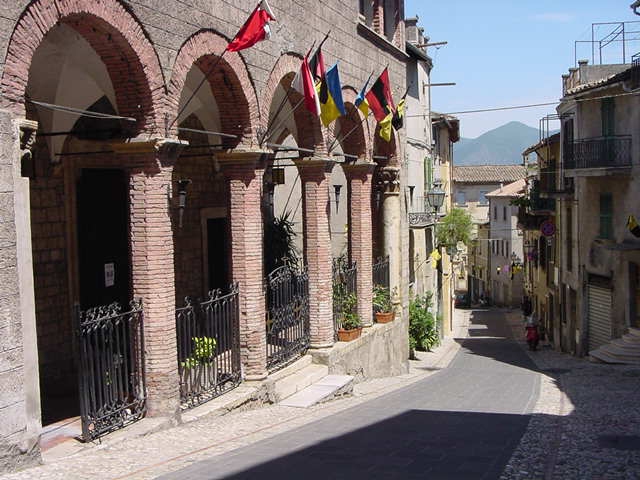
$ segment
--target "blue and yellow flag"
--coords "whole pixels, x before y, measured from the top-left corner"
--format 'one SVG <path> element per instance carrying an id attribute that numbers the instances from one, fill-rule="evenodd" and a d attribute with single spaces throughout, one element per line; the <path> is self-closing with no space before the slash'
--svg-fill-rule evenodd
<path id="1" fill-rule="evenodd" d="M 360 110 L 366 118 L 369 114 L 369 105 L 367 100 L 365 96 L 367 87 L 370 80 L 373 75 L 371 73 L 366 81 L 360 92 L 357 96 L 354 103 L 356 108 Z"/>
<path id="2" fill-rule="evenodd" d="M 316 86 L 320 99 L 321 115 L 320 115 L 322 122 L 325 127 L 342 115 L 346 115 L 346 111 L 343 100 L 342 92 L 338 70 L 338 64 L 336 63 L 326 71 L 324 80 Z"/>

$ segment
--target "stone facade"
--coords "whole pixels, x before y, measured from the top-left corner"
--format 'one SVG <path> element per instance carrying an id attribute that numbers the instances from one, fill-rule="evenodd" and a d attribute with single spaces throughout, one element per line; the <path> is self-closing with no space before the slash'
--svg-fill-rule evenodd
<path id="1" fill-rule="evenodd" d="M 375 334 L 372 349 L 392 335 L 396 354 L 387 357 L 387 372 L 401 372 L 406 367 L 406 324 L 409 232 L 405 212 L 406 165 L 401 164 L 406 133 L 401 129 L 387 145 L 380 140 L 374 120 L 363 121 L 352 102 L 370 73 L 388 64 L 394 94 L 398 99 L 406 85 L 403 1 L 375 2 L 370 13 L 345 8 L 343 2 L 305 2 L 294 9 L 275 0 L 271 5 L 276 16 L 273 39 L 239 53 L 222 53 L 255 4 L 246 0 L 239 6 L 225 1 L 203 2 L 154 1 L 22 0 L 0 7 L 1 126 L 0 131 L 0 221 L 4 226 L 0 235 L 1 321 L 0 374 L 11 388 L 0 393 L 0 472 L 37 459 L 42 412 L 54 411 L 53 396 L 73 406 L 78 372 L 73 357 L 72 310 L 76 304 L 87 309 L 87 279 L 79 275 L 84 267 L 82 239 L 80 178 L 86 170 L 121 171 L 125 180 L 128 255 L 115 273 L 120 299 L 143 299 L 148 415 L 179 416 L 178 366 L 175 310 L 187 296 L 204 296 L 212 285 L 207 231 L 209 219 L 224 218 L 227 247 L 218 253 L 230 269 L 214 281 L 240 283 L 240 339 L 244 379 L 257 379 L 266 377 L 265 300 L 261 211 L 274 152 L 263 144 L 269 132 L 278 143 L 290 136 L 296 146 L 314 151 L 316 157 L 328 158 L 335 133 L 355 130 L 349 141 L 337 141 L 346 163 L 367 164 L 367 174 L 349 176 L 349 244 L 362 269 L 358 281 L 361 316 L 369 323 L 371 254 L 390 253 L 400 319 L 384 338 Z M 306 153 L 298 160 L 304 187 L 304 253 L 310 272 L 312 347 L 330 347 L 333 343 L 331 296 L 331 249 L 328 178 L 310 174 Z M 322 52 L 328 65 L 340 59 L 340 74 L 349 113 L 328 130 L 302 108 L 294 108 L 301 96 L 290 92 L 290 82 L 308 48 L 331 30 Z M 384 204 L 384 219 L 394 232 L 383 231 L 382 208 L 376 208 L 370 192 L 386 168 L 395 175 Z M 95 118 L 53 108 L 48 103 L 122 117 L 117 119 Z M 104 288 L 109 288 L 107 266 L 115 262 L 103 259 Z M 284 117 L 288 118 L 278 131 L 268 132 Z M 279 102 L 285 105 L 281 118 L 275 118 Z M 42 135 L 31 136 L 36 120 Z M 52 418 L 66 415 L 57 409 Z"/>

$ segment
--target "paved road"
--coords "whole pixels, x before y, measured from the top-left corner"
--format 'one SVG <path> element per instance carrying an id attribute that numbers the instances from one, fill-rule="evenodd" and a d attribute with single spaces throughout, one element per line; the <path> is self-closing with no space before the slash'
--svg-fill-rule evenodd
<path id="1" fill-rule="evenodd" d="M 462 341 L 462 348 L 448 368 L 412 385 L 353 408 L 267 440 L 214 457 L 161 477 L 165 480 L 244 479 L 301 478 L 305 480 L 318 479 L 448 479 L 497 479 L 526 429 L 539 387 L 534 365 L 527 356 L 509 337 L 508 330 L 501 313 L 494 311 L 473 311 L 468 337 Z"/>

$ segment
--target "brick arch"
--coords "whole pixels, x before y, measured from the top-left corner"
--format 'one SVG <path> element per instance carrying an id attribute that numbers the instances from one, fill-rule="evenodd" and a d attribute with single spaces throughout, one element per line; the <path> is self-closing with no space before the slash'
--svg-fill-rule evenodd
<path id="1" fill-rule="evenodd" d="M 261 129 L 266 130 L 270 119 L 269 114 L 277 87 L 281 84 L 287 90 L 300 66 L 302 56 L 289 52 L 280 56 L 269 76 L 261 96 L 263 100 L 261 107 L 262 113 Z M 296 125 L 297 135 L 296 141 L 299 147 L 303 148 L 314 149 L 318 155 L 326 154 L 327 149 L 319 117 L 315 116 L 305 109 L 304 105 L 300 105 L 293 114 Z M 292 90 L 289 95 L 289 103 L 292 108 L 302 99 L 302 95 Z M 281 112 L 278 122 L 283 118 Z"/>
<path id="2" fill-rule="evenodd" d="M 358 93 L 352 86 L 342 86 L 342 93 L 347 115 L 340 117 L 337 121 L 341 129 L 341 137 L 345 135 L 349 135 L 345 140 L 340 142 L 344 153 L 361 156 L 370 157 L 372 153 L 372 144 L 368 121 L 364 119 L 362 112 L 355 106 L 355 101 Z"/>
<path id="3" fill-rule="evenodd" d="M 154 132 L 161 123 L 162 118 L 160 104 L 165 92 L 164 80 L 157 54 L 141 25 L 119 0 L 67 0 L 63 2 L 56 0 L 35 0 L 22 14 L 15 27 L 8 46 L 5 66 L 0 85 L 4 106 L 20 115 L 26 114 L 24 104 L 31 63 L 36 50 L 51 29 L 61 23 L 70 26 L 87 40 L 106 66 L 116 93 L 116 99 L 119 115 L 135 117 L 138 121 L 136 127 L 137 131 Z"/>
<path id="4" fill-rule="evenodd" d="M 377 156 L 386 156 L 387 160 L 373 160 L 381 166 L 399 166 L 398 149 L 397 151 L 398 140 L 396 131 L 392 128 L 392 133 L 390 141 L 386 142 L 383 138 L 380 137 L 379 130 L 380 129 L 379 124 L 376 124 L 373 143 L 373 154 Z"/>
<path id="5" fill-rule="evenodd" d="M 239 135 L 239 139 L 226 146 L 233 147 L 239 143 L 250 144 L 254 142 L 256 129 L 260 121 L 260 111 L 254 85 L 243 59 L 237 52 L 227 52 L 215 67 L 208 79 L 212 93 L 219 107 L 221 124 L 223 132 Z M 171 78 L 168 87 L 168 110 L 172 121 L 178 113 L 180 99 L 189 72 L 195 64 L 205 74 L 210 71 L 230 40 L 211 30 L 201 30 L 190 37 L 182 46 L 175 61 Z M 229 139 L 224 139 L 226 145 Z"/>

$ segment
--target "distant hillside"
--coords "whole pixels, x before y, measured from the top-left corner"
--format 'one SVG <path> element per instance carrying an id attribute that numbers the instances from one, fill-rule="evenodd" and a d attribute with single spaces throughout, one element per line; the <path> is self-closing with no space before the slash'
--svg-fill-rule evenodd
<path id="1" fill-rule="evenodd" d="M 539 133 L 537 129 L 526 125 L 520 122 L 513 121 L 489 131 L 474 139 L 462 138 L 454 146 L 454 165 L 497 165 L 518 164 L 522 162 L 522 151 L 539 141 Z"/>

